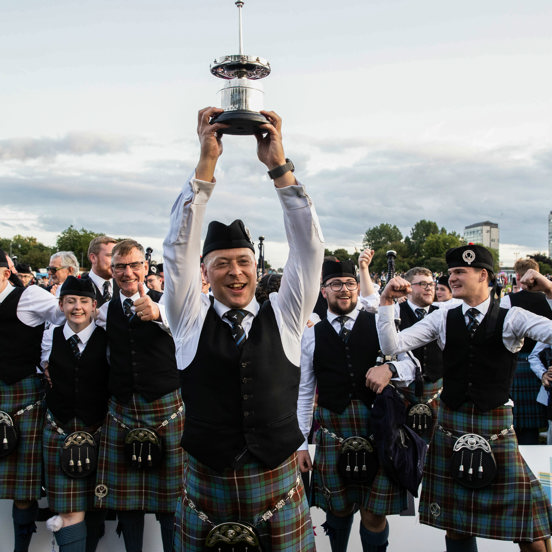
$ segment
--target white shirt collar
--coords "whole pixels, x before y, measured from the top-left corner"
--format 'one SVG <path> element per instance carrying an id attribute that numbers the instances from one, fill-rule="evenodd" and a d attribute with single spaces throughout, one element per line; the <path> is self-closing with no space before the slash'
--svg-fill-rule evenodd
<path id="1" fill-rule="evenodd" d="M 76 334 L 85 346 L 95 329 L 96 325 L 94 321 L 90 321 L 92 322 L 85 328 L 79 332 L 75 332 L 72 330 L 67 322 L 64 325 L 63 330 L 63 334 L 66 340 L 70 338 L 71 336 Z"/>
<path id="2" fill-rule="evenodd" d="M 466 312 L 471 308 L 476 308 L 483 316 L 486 315 L 490 305 L 490 295 L 487 299 L 480 304 L 475 306 L 476 307 L 472 307 L 464 302 L 462 304 L 462 311 L 465 316 Z"/>
<path id="3" fill-rule="evenodd" d="M 2 303 L 9 294 L 15 289 L 13 285 L 9 282 L 7 282 L 7 284 L 5 288 L 0 294 L 0 303 Z"/>
<path id="4" fill-rule="evenodd" d="M 407 299 L 407 302 L 409 306 L 414 313 L 416 313 L 416 309 L 422 309 L 426 311 L 427 314 L 429 311 L 429 306 L 425 307 L 421 307 L 417 305 L 416 305 L 409 299 Z"/>
<path id="5" fill-rule="evenodd" d="M 89 272 L 89 277 L 100 291 L 103 293 L 104 289 L 103 287 L 105 282 L 109 282 L 110 284 L 110 288 L 111 292 L 113 290 L 113 286 L 112 279 L 106 280 L 99 276 L 91 269 Z"/>
<path id="6" fill-rule="evenodd" d="M 343 315 L 333 313 L 328 308 L 327 315 L 328 322 L 333 323 L 333 321 L 337 318 Z M 360 311 L 356 308 L 350 312 L 344 315 L 348 317 L 354 321 L 356 321 L 358 314 Z"/>
<path id="7" fill-rule="evenodd" d="M 232 309 L 219 301 L 215 297 L 213 306 L 216 312 L 222 319 L 225 313 Z M 254 316 L 258 314 L 260 307 L 255 297 L 254 296 L 252 300 L 245 308 L 241 309 L 246 311 L 250 314 Z"/>
<path id="8" fill-rule="evenodd" d="M 124 301 L 127 299 L 131 299 L 133 302 L 137 300 L 140 296 L 139 292 L 137 292 L 133 295 L 130 297 L 125 296 L 120 289 L 119 294 L 120 300 L 122 305 L 124 306 Z M 146 294 L 147 294 L 149 290 L 148 291 L 146 287 Z"/>

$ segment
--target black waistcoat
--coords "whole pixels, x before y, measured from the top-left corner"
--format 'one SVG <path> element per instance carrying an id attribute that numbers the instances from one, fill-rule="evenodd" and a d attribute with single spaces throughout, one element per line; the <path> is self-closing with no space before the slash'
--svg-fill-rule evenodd
<path id="1" fill-rule="evenodd" d="M 318 405 L 337 413 L 342 413 L 353 399 L 358 399 L 370 406 L 375 398 L 375 393 L 366 387 L 366 371 L 375 365 L 379 349 L 379 344 L 375 322 L 375 315 L 364 311 L 360 311 L 348 339 L 345 344 L 327 319 L 315 325 L 315 345 L 313 363 L 314 372 L 317 380 L 318 396 Z"/>
<path id="2" fill-rule="evenodd" d="M 119 294 L 110 301 L 108 307 L 106 328 L 107 332 L 110 358 L 109 392 L 120 402 L 124 404 L 129 401 L 133 393 L 138 393 L 149 403 L 179 388 L 179 377 L 176 363 L 173 337 L 153 322 L 141 322 L 137 316 L 130 319 L 125 316 Z M 150 290 L 147 294 L 156 302 L 160 301 L 161 293 Z"/>
<path id="3" fill-rule="evenodd" d="M 107 341 L 106 333 L 102 328 L 96 327 L 79 359 L 75 358 L 70 345 L 63 335 L 63 325 L 54 329 L 52 347 L 49 359 L 49 372 L 52 383 L 46 394 L 46 401 L 48 407 L 56 419 L 63 423 L 68 421 L 75 417 L 83 421 L 87 426 L 103 420 L 107 411 L 109 368 L 106 355 Z"/>
<path id="4" fill-rule="evenodd" d="M 44 324 L 34 327 L 28 326 L 19 320 L 17 316 L 17 307 L 22 294 L 26 288 L 17 287 L 8 295 L 0 305 L 0 379 L 5 383 L 10 385 L 36 373 L 36 369 L 40 362 L 41 344 Z"/>
<path id="5" fill-rule="evenodd" d="M 277 324 L 270 301 L 265 301 L 254 320 L 243 348 L 239 350 L 231 334 L 231 327 L 220 318 L 211 305 L 204 322 L 196 354 L 190 365 L 181 373 L 182 395 L 186 408 L 186 420 L 181 445 L 187 452 L 214 470 L 220 471 L 233 465 L 235 458 L 246 450 L 269 469 L 274 469 L 292 454 L 304 440 L 299 428 L 296 414 L 300 372 L 299 368 L 288 360 L 283 349 Z"/>
<path id="6" fill-rule="evenodd" d="M 489 328 L 490 308 L 475 333 L 474 337 L 470 338 L 462 311 L 462 305 L 447 312 L 446 337 L 446 344 L 443 352 L 444 364 L 443 389 L 441 399 L 449 408 L 458 409 L 464 402 L 472 401 L 480 411 L 488 411 L 504 404 L 508 401 L 515 368 L 517 355 L 507 350 L 502 341 L 502 330 L 505 317 L 508 311 L 495 305 L 492 309 L 498 309 L 495 328 Z"/>
<path id="7" fill-rule="evenodd" d="M 434 382 L 441 378 L 443 374 L 443 354 L 436 341 L 434 341 L 424 346 L 418 348 L 412 351 L 412 352 L 420 362 L 423 376 L 426 381 Z M 400 324 L 399 329 L 402 330 L 412 326 L 419 321 L 416 315 L 412 310 L 408 302 L 404 301 L 400 306 Z M 438 308 L 431 305 L 429 309 L 430 313 Z"/>
<path id="8" fill-rule="evenodd" d="M 533 292 L 525 290 L 520 291 L 509 295 L 512 307 L 521 307 L 533 313 L 547 318 L 552 320 L 552 310 L 544 294 L 540 292 Z M 530 353 L 537 342 L 527 337 L 524 340 L 524 344 L 520 352 L 525 353 Z"/>

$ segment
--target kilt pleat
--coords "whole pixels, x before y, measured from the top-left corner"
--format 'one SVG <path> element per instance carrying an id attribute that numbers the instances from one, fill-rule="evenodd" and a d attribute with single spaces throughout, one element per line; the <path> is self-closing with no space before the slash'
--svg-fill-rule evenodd
<path id="1" fill-rule="evenodd" d="M 183 404 L 179 390 L 176 390 L 150 403 L 135 393 L 128 404 L 121 404 L 111 397 L 108 403 L 108 414 L 102 430 L 95 491 L 96 496 L 95 507 L 117 510 L 142 510 L 150 512 L 170 513 L 175 511 L 178 498 L 181 494 L 186 455 L 180 445 L 185 416 L 183 412 L 165 426 L 157 430 L 156 428 L 178 410 Z M 127 431 L 113 417 L 131 428 L 144 427 L 155 429 L 162 439 L 164 455 L 161 466 L 151 471 L 131 468 L 127 463 L 124 454 L 124 441 Z"/>
<path id="2" fill-rule="evenodd" d="M 83 479 L 72 479 L 63 472 L 60 465 L 60 451 L 67 435 L 75 431 L 86 431 L 94 435 L 96 428 L 87 427 L 82 421 L 75 418 L 63 425 L 64 435 L 57 432 L 49 422 L 45 421 L 43 432 L 43 453 L 45 485 L 49 508 L 55 513 L 66 513 L 90 510 L 94 508 L 94 497 L 95 473 Z"/>
<path id="3" fill-rule="evenodd" d="M 0 409 L 6 412 L 12 417 L 19 437 L 17 447 L 10 455 L 0 460 L 0 499 L 12 499 L 20 501 L 28 501 L 37 500 L 41 497 L 42 474 L 42 434 L 44 410 L 44 393 L 40 375 L 31 375 L 11 385 L 7 384 L 0 380 Z M 13 415 L 19 410 L 34 404 L 39 401 L 42 403 L 16 417 Z"/>
<path id="4" fill-rule="evenodd" d="M 541 386 L 541 382 L 530 367 L 527 353 L 519 353 L 511 391 L 512 398 L 514 402 L 513 414 L 514 418 L 514 426 L 516 429 L 539 428 L 547 427 L 546 407 L 537 402 L 536 399 Z"/>
<path id="5" fill-rule="evenodd" d="M 352 506 L 355 511 L 360 507 L 378 515 L 398 514 L 407 507 L 407 492 L 387 477 L 381 466 L 371 484 L 345 484 L 337 470 L 340 446 L 338 441 L 319 429 L 315 435 L 316 451 L 313 465 L 310 504 L 326 511 L 330 510 L 337 515 L 350 513 Z M 370 433 L 370 411 L 361 401 L 353 400 L 342 414 L 337 414 L 325 408 L 318 406 L 315 415 L 315 420 L 323 427 L 343 438 L 358 436 L 367 437 Z"/>
<path id="6" fill-rule="evenodd" d="M 255 524 L 263 513 L 275 506 L 296 484 L 299 471 L 296 453 L 274 470 L 267 470 L 258 464 L 247 464 L 235 471 L 228 469 L 221 473 L 212 470 L 190 456 L 185 483 L 187 497 L 194 503 L 196 508 L 207 515 L 214 524 L 230 521 L 244 521 Z M 309 510 L 302 483 L 301 482 L 297 493 L 280 509 L 273 515 L 269 522 L 269 528 L 272 552 L 315 552 L 314 535 Z M 174 552 L 199 552 L 203 550 L 204 540 L 212 526 L 201 520 L 197 513 L 191 509 L 188 503 L 181 498 L 178 503 L 175 521 Z M 259 531 L 264 533 L 266 529 Z"/>
<path id="7" fill-rule="evenodd" d="M 462 534 L 509 541 L 532 541 L 549 537 L 552 520 L 552 509 L 539 482 L 528 467 L 520 454 L 515 434 L 504 435 L 490 443 L 497 463 L 497 475 L 492 484 L 485 488 L 474 490 L 465 488 L 455 483 L 449 474 L 449 462 L 455 439 L 437 429 L 428 452 L 419 509 L 421 523 Z M 442 402 L 438 417 L 438 423 L 453 434 L 476 433 L 486 438 L 512 425 L 512 413 L 510 407 L 503 406 L 486 413 L 478 411 L 473 404 L 465 403 L 458 411 L 450 410 Z"/>

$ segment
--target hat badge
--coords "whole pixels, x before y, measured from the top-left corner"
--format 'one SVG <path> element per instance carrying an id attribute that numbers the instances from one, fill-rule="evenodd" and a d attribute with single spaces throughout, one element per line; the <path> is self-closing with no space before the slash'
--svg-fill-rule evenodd
<path id="1" fill-rule="evenodd" d="M 462 259 L 469 265 L 470 265 L 475 261 L 476 255 L 474 251 L 470 249 L 464 251 L 462 255 Z"/>

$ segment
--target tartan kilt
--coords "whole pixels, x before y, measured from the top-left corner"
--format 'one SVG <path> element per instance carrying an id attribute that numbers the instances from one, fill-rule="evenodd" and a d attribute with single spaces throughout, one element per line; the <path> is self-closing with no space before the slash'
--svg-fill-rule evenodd
<path id="1" fill-rule="evenodd" d="M 437 414 L 440 403 L 440 396 L 432 400 L 435 394 L 437 394 L 442 387 L 443 383 L 442 377 L 434 382 L 428 382 L 423 384 L 423 390 L 422 397 L 417 397 L 415 393 L 415 382 L 412 382 L 407 388 L 398 388 L 398 391 L 403 395 L 406 400 L 407 408 L 407 412 L 411 405 L 421 403 L 426 403 L 431 400 L 432 401 L 428 404 L 432 411 L 432 417 L 434 428 L 437 421 Z M 422 435 L 422 438 L 429 444 L 433 433 L 432 431 L 431 435 Z"/>
<path id="2" fill-rule="evenodd" d="M 157 429 L 159 425 L 177 411 L 183 404 L 179 389 L 149 403 L 138 394 L 134 394 L 128 404 L 121 404 L 113 397 L 109 398 L 107 418 L 102 430 L 99 451 L 98 467 L 95 485 L 95 507 L 117 510 L 140 510 L 159 513 L 174 513 L 177 501 L 181 493 L 185 467 L 186 455 L 180 445 L 184 424 L 184 411 L 164 427 Z M 130 428 L 147 427 L 155 430 L 162 439 L 164 457 L 161 466 L 152 470 L 136 469 L 129 467 L 124 454 L 124 440 L 128 430 L 121 426 L 113 417 L 122 422 Z"/>
<path id="3" fill-rule="evenodd" d="M 351 510 L 356 511 L 361 507 L 376 515 L 398 514 L 407 507 L 407 492 L 388 478 L 381 465 L 372 484 L 345 484 L 337 470 L 340 447 L 340 443 L 320 428 L 315 435 L 316 451 L 313 466 L 311 488 L 310 505 L 315 506 L 338 515 L 347 515 Z M 366 437 L 371 433 L 370 424 L 370 410 L 360 400 L 353 400 L 342 414 L 337 414 L 323 407 L 318 406 L 315 412 L 315 419 L 323 427 L 343 438 L 358 436 Z"/>
<path id="4" fill-rule="evenodd" d="M 472 490 L 455 483 L 449 474 L 449 460 L 455 440 L 437 428 L 428 452 L 423 480 L 419 511 L 421 523 L 466 535 L 509 541 L 532 541 L 549 537 L 552 521 L 552 509 L 539 482 L 528 467 L 520 454 L 515 433 L 502 436 L 490 443 L 497 463 L 497 475 L 493 483 L 485 488 Z M 476 433 L 487 438 L 512 425 L 511 407 L 503 406 L 486 413 L 478 411 L 472 403 L 465 403 L 455 412 L 441 403 L 437 422 L 453 434 Z"/>
<path id="5" fill-rule="evenodd" d="M 67 436 L 74 431 L 86 431 L 93 435 L 97 426 L 92 428 L 84 425 L 82 421 L 75 418 L 63 425 L 64 434 L 58 433 L 47 419 L 44 424 L 43 435 L 43 452 L 45 487 L 49 507 L 53 512 L 64 513 L 86 511 L 94 508 L 95 473 L 83 479 L 73 479 L 67 476 L 60 467 L 60 454 L 61 448 Z"/>
<path id="6" fill-rule="evenodd" d="M 195 505 L 196 509 L 206 514 L 214 524 L 230 521 L 244 521 L 255 524 L 263 513 L 275 506 L 296 485 L 299 471 L 296 453 L 274 470 L 267 470 L 257 463 L 249 463 L 237 470 L 227 469 L 221 473 L 214 471 L 190 455 L 186 475 L 185 488 L 187 496 Z M 269 519 L 268 526 L 261 524 L 258 533 L 269 534 L 273 552 L 315 552 L 315 544 L 312 523 L 302 481 L 300 481 L 297 493 Z M 178 503 L 175 519 L 174 552 L 202 552 L 204 548 L 204 541 L 212 526 L 200 519 L 197 512 L 192 509 L 182 496 Z"/>
<path id="7" fill-rule="evenodd" d="M 42 480 L 42 433 L 44 413 L 44 394 L 41 375 L 33 374 L 11 385 L 7 384 L 0 380 L 0 409 L 8 413 L 13 419 L 18 435 L 17 448 L 7 457 L 0 459 L 0 499 L 10 499 L 22 501 L 40 500 Z M 19 410 L 39 401 L 40 404 L 16 417 L 13 415 Z"/>
<path id="8" fill-rule="evenodd" d="M 513 414 L 514 418 L 514 426 L 516 429 L 537 428 L 542 428 L 547 426 L 546 406 L 537 403 L 536 399 L 541 386 L 541 382 L 530 367 L 527 353 L 519 353 L 511 391 L 511 395 L 514 402 Z"/>

